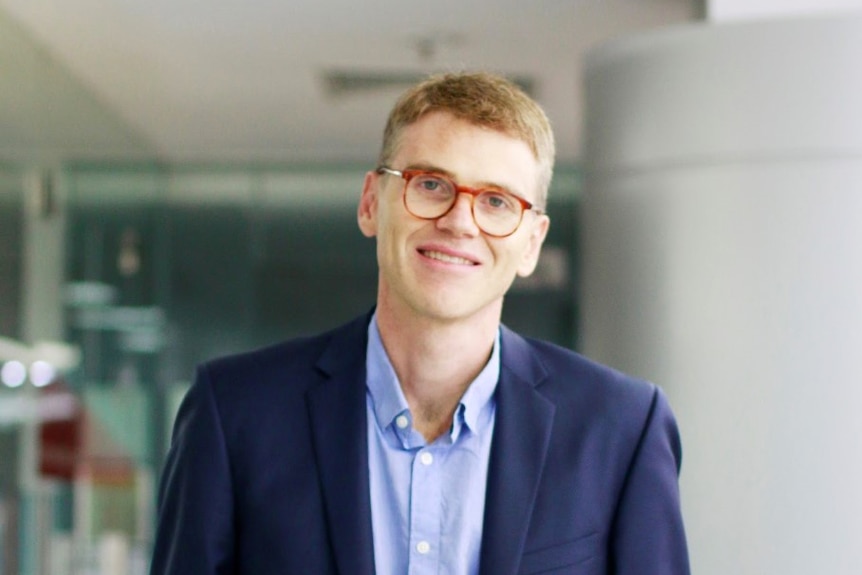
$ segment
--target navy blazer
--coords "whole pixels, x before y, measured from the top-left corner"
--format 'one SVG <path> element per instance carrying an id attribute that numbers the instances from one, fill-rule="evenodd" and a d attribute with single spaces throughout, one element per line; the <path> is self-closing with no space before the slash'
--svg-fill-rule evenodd
<path id="1" fill-rule="evenodd" d="M 331 332 L 204 364 L 181 406 L 159 492 L 159 513 L 151 574 L 156 575 L 374 575 L 367 446 L 365 364 L 368 315 Z M 664 395 L 654 385 L 633 379 L 552 344 L 524 338 L 503 327 L 501 342 L 501 372 L 496 394 L 496 421 L 490 456 L 480 566 L 480 575 L 575 574 L 685 575 L 689 573 L 686 543 L 679 505 L 678 476 L 681 454 L 677 427 Z"/>

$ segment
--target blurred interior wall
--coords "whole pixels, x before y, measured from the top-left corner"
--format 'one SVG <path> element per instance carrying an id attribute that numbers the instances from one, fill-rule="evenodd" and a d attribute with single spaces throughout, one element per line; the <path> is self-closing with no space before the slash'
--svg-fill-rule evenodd
<path id="1" fill-rule="evenodd" d="M 694 572 L 703 575 L 862 573 L 862 497 L 857 486 L 862 485 L 862 362 L 862 193 L 862 77 L 858 69 L 862 48 L 862 17 L 847 16 L 691 26 L 612 43 L 590 55 L 586 77 L 586 145 L 583 213 L 583 283 L 581 346 L 587 354 L 660 383 L 670 393 L 683 433 L 682 490 Z"/>

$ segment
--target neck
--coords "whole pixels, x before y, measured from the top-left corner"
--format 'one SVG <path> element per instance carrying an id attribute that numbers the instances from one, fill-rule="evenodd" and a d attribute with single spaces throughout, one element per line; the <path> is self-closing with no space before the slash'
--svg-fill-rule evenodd
<path id="1" fill-rule="evenodd" d="M 395 371 L 412 414 L 415 426 L 430 443 L 450 428 L 455 410 L 466 389 L 485 366 L 490 356 L 498 328 L 501 305 L 480 313 L 475 317 L 459 320 L 444 320 L 418 316 L 414 313 L 401 313 L 392 306 L 383 305 L 378 301 L 377 320 L 382 342 Z"/>

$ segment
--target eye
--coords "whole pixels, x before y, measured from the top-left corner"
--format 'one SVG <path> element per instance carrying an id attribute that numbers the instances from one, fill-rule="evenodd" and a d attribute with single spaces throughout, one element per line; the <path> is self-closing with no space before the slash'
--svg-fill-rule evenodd
<path id="1" fill-rule="evenodd" d="M 495 212 L 514 212 L 518 211 L 518 202 L 509 194 L 503 192 L 491 191 L 485 191 L 477 198 L 482 209 Z"/>
<path id="2" fill-rule="evenodd" d="M 449 197 L 453 192 L 453 185 L 443 176 L 432 174 L 420 174 L 415 177 L 410 184 L 412 188 L 426 196 L 438 196 Z"/>
<path id="3" fill-rule="evenodd" d="M 441 186 L 441 182 L 437 179 L 432 177 L 423 177 L 419 179 L 419 185 L 423 187 L 424 190 L 433 191 L 437 189 Z"/>

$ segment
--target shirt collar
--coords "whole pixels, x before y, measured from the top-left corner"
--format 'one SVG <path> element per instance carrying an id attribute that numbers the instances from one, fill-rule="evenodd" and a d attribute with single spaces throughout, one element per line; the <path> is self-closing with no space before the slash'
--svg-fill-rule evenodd
<path id="1" fill-rule="evenodd" d="M 366 362 L 367 382 L 367 389 L 371 396 L 375 416 L 380 429 L 384 429 L 392 423 L 397 416 L 409 410 L 407 402 L 382 342 L 377 324 L 375 312 L 369 324 Z"/>
<path id="2" fill-rule="evenodd" d="M 380 428 L 384 429 L 393 423 L 397 416 L 410 410 L 393 367 L 383 346 L 378 327 L 375 312 L 369 323 L 366 361 L 367 379 L 367 388 L 372 400 L 374 414 Z M 500 374 L 500 334 L 498 329 L 494 342 L 490 358 L 482 370 L 469 386 L 462 397 L 455 413 L 451 435 L 453 441 L 457 439 L 463 424 L 472 431 L 477 432 L 492 420 L 494 407 L 493 396 Z"/>

